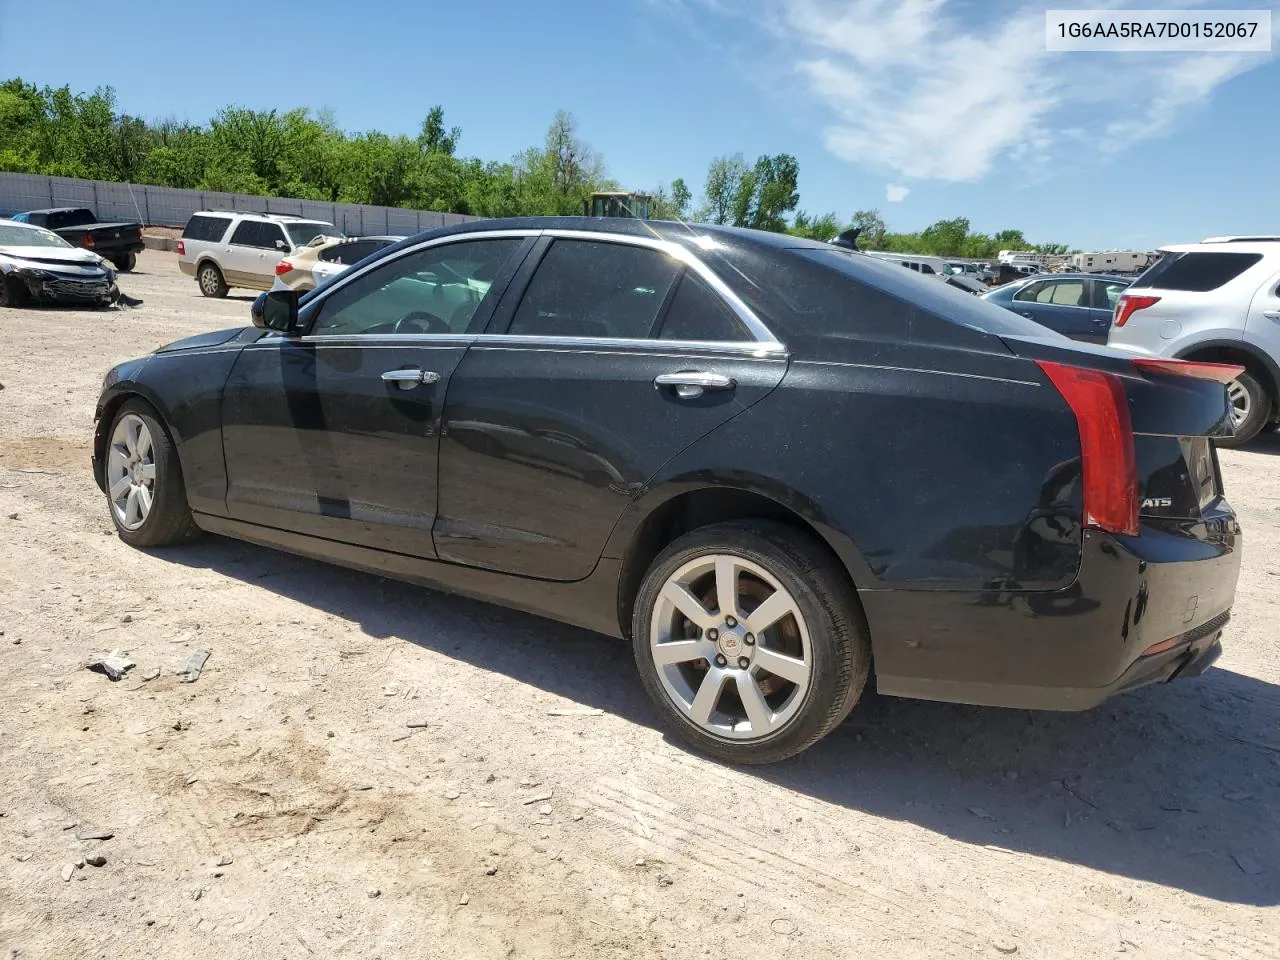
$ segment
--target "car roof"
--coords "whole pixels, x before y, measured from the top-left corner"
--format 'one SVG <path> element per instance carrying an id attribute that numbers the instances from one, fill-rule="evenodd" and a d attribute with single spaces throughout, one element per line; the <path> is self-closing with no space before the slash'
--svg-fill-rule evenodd
<path id="1" fill-rule="evenodd" d="M 78 207 L 66 206 L 67 207 L 44 208 L 25 211 L 30 214 L 33 213 L 47 214 L 72 212 L 82 210 L 90 210 L 90 208 L 82 206 Z"/>
<path id="2" fill-rule="evenodd" d="M 1167 253 L 1212 252 L 1216 253 L 1227 252 L 1256 253 L 1266 256 L 1280 254 L 1280 243 L 1258 238 L 1251 238 L 1238 240 L 1222 238 L 1196 243 L 1172 244 L 1159 247 L 1158 252 Z"/>
<path id="3" fill-rule="evenodd" d="M 308 217 L 286 214 L 268 213 L 252 211 L 216 210 L 200 210 L 193 213 L 192 216 L 209 215 L 235 217 L 253 217 L 268 220 L 325 223 L 331 223 L 318 217 Z"/>

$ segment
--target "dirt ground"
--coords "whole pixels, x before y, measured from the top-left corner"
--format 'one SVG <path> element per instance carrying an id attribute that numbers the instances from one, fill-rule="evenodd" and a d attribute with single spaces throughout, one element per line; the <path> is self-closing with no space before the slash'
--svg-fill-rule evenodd
<path id="1" fill-rule="evenodd" d="M 689 754 L 659 733 L 623 644 L 547 621 L 214 537 L 185 548 L 140 553 L 118 541 L 88 467 L 93 408 L 103 374 L 112 364 L 188 334 L 248 322 L 248 297 L 204 300 L 170 254 L 146 251 L 124 289 L 147 302 L 137 311 L 0 310 L 0 953 L 4 958 L 613 957 L 1113 957 L 1280 957 L 1280 601 L 1280 436 L 1222 456 L 1229 495 L 1247 531 L 1243 573 L 1224 657 L 1205 677 L 1132 694 L 1084 715 L 1037 714 L 869 697 L 841 729 L 800 759 L 767 769 L 731 769 Z M 118 646 L 139 664 L 119 683 L 84 668 L 87 657 Z M 197 683 L 178 683 L 174 667 L 197 647 L 212 653 Z"/>

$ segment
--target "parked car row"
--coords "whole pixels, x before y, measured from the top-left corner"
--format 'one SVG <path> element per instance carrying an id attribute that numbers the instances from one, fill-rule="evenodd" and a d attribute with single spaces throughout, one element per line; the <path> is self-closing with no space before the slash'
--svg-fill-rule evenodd
<path id="1" fill-rule="evenodd" d="M 378 250 L 404 238 L 395 236 L 348 237 L 330 222 L 279 214 L 227 211 L 199 211 L 190 218 L 177 245 L 180 270 L 195 278 L 203 296 L 224 297 L 232 287 L 255 290 L 288 289 L 307 292 Z"/>
<path id="2" fill-rule="evenodd" d="M 1137 277 L 1053 274 L 1008 283 L 985 294 L 983 298 L 1076 340 L 1106 344 L 1142 356 L 1240 365 L 1242 372 L 1227 385 L 1234 435 L 1218 439 L 1219 446 L 1240 446 L 1280 420 L 1280 237 L 1214 237 L 1199 243 L 1164 246 L 1157 261 Z"/>
<path id="3" fill-rule="evenodd" d="M 89 250 L 115 265 L 118 270 L 125 272 L 132 270 L 136 263 L 136 257 L 144 248 L 141 223 L 136 221 L 102 223 L 91 209 L 64 207 L 36 210 L 15 214 L 11 220 L 49 229 L 72 245 Z"/>

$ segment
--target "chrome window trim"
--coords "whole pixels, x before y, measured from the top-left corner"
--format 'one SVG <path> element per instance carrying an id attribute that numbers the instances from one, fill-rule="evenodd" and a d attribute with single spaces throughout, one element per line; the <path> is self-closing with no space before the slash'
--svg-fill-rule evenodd
<path id="1" fill-rule="evenodd" d="M 582 230 L 553 228 L 513 228 L 500 230 L 462 232 L 431 238 L 398 251 L 394 260 L 433 247 L 458 242 L 471 242 L 488 239 L 544 237 L 620 243 L 664 252 L 694 272 L 731 308 L 755 341 L 713 341 L 719 345 L 760 346 L 785 354 L 785 347 L 756 315 L 693 251 L 679 243 L 658 238 Z M 321 295 L 309 301 L 303 309 L 321 305 L 332 295 L 368 272 L 385 265 L 388 261 L 380 259 L 356 271 L 344 271 L 325 285 Z M 573 344 L 600 344 L 603 338 L 538 337 L 504 334 L 477 334 L 470 337 L 482 340 L 503 337 L 522 342 L 549 341 L 567 341 Z M 469 336 L 461 334 L 404 334 L 391 336 L 441 338 Z M 653 344 L 656 339 L 636 338 L 608 342 L 625 344 L 640 343 Z M 298 339 L 308 342 L 324 339 L 327 335 L 307 335 Z M 347 334 L 345 338 L 363 336 Z"/>

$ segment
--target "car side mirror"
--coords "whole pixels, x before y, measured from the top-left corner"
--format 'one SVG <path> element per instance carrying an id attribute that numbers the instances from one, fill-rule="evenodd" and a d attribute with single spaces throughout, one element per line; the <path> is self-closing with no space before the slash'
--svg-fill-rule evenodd
<path id="1" fill-rule="evenodd" d="M 283 250 L 288 249 L 288 246 L 284 240 L 277 238 L 275 241 L 275 245 L 276 249 Z"/>
<path id="2" fill-rule="evenodd" d="M 251 308 L 251 316 L 255 326 L 292 335 L 298 331 L 298 292 L 293 290 L 274 290 L 260 294 L 255 300 Z"/>

